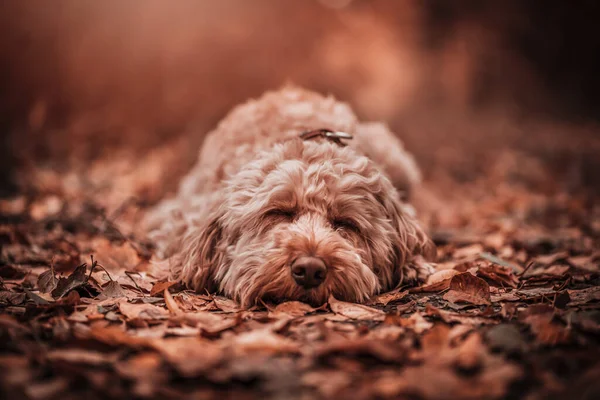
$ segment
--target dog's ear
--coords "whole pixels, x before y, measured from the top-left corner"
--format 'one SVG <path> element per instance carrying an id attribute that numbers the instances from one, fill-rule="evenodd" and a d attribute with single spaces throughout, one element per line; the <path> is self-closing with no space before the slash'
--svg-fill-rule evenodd
<path id="1" fill-rule="evenodd" d="M 191 223 L 183 237 L 177 252 L 171 260 L 171 279 L 180 280 L 187 286 L 198 292 L 206 291 L 214 291 L 218 289 L 217 285 L 214 279 L 215 274 L 224 261 L 223 234 L 221 219 L 223 215 L 223 208 L 219 202 L 214 202 L 207 213 L 199 221 Z"/>
<path id="2" fill-rule="evenodd" d="M 386 210 L 388 217 L 391 221 L 394 229 L 392 261 L 394 259 L 394 277 L 396 282 L 401 283 L 412 280 L 424 280 L 431 272 L 431 267 L 424 260 L 434 261 L 436 253 L 436 248 L 414 216 L 411 206 L 402 202 L 397 192 L 380 200 Z"/>

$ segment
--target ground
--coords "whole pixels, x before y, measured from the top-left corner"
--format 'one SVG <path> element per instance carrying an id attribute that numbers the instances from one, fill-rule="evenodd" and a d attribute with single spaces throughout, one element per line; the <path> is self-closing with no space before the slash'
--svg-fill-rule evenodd
<path id="1" fill-rule="evenodd" d="M 110 196 L 79 190 L 74 178 L 54 175 L 54 181 L 70 181 L 69 190 L 50 187 L 2 201 L 0 285 L 0 386 L 6 398 L 56 399 L 75 398 L 346 398 L 470 398 L 597 398 L 600 393 L 600 290 L 599 267 L 600 209 L 592 196 L 573 192 L 535 190 L 517 179 L 516 183 L 479 182 L 443 184 L 427 182 L 415 201 L 425 206 L 420 216 L 438 247 L 437 272 L 420 287 L 403 287 L 377 297 L 365 305 L 351 304 L 332 298 L 317 309 L 301 303 L 265 304 L 243 311 L 231 300 L 211 293 L 195 294 L 171 282 L 159 282 L 147 271 L 153 255 L 152 244 L 134 229 L 147 207 L 138 200 L 124 201 L 110 212 L 99 205 Z M 45 172 L 45 182 L 53 182 L 52 175 Z"/>

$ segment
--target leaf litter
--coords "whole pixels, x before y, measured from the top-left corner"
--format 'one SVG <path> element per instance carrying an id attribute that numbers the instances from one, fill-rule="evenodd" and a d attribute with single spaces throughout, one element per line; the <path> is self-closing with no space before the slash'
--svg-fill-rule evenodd
<path id="1" fill-rule="evenodd" d="M 192 293 L 174 282 L 156 279 L 147 268 L 153 247 L 133 229 L 135 222 L 127 207 L 120 207 L 124 217 L 118 227 L 130 226 L 125 234 L 103 214 L 104 207 L 84 199 L 59 200 L 31 199 L 6 205 L 13 218 L 0 223 L 3 247 L 0 274 L 0 366 L 5 373 L 0 376 L 0 388 L 16 398 L 55 399 L 87 396 L 103 398 L 220 398 L 225 387 L 243 398 L 267 397 L 290 398 L 464 398 L 570 398 L 573 383 L 579 394 L 594 390 L 599 380 L 590 378 L 600 369 L 600 233 L 574 210 L 559 196 L 546 195 L 544 204 L 525 190 L 490 198 L 476 205 L 467 200 L 478 188 L 467 188 L 463 198 L 447 206 L 455 217 L 429 226 L 433 238 L 439 238 L 436 271 L 425 283 L 415 287 L 403 286 L 375 297 L 365 304 L 348 303 L 332 296 L 318 308 L 296 301 L 259 305 L 246 311 L 232 300 L 215 293 Z M 591 207 L 588 220 L 597 220 L 600 212 Z M 554 223 L 557 219 L 571 221 L 567 229 Z"/>

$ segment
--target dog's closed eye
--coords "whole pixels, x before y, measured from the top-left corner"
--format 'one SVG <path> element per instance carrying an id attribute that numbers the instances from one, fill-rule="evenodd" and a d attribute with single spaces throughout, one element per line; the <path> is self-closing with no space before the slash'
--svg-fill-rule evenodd
<path id="1" fill-rule="evenodd" d="M 350 231 L 357 233 L 360 233 L 360 229 L 358 224 L 354 221 L 348 218 L 334 218 L 331 223 L 332 223 L 333 228 L 337 230 Z"/>
<path id="2" fill-rule="evenodd" d="M 271 209 L 264 214 L 265 218 L 274 218 L 283 219 L 291 221 L 295 218 L 297 214 L 295 210 L 287 209 Z"/>

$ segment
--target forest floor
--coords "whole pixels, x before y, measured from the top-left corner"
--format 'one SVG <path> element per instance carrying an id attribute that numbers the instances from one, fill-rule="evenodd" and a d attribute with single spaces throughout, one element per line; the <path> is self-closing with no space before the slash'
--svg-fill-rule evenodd
<path id="1" fill-rule="evenodd" d="M 390 398 L 435 399 L 557 398 L 600 399 L 600 204 L 589 194 L 534 190 L 526 185 L 494 184 L 477 181 L 450 187 L 441 198 L 442 186 L 428 182 L 433 210 L 421 215 L 438 247 L 437 272 L 420 287 L 405 287 L 379 296 L 363 306 L 332 299 L 317 309 L 301 303 L 265 304 L 246 311 L 227 298 L 211 294 L 194 294 L 170 282 L 159 282 L 147 272 L 153 253 L 152 245 L 131 229 L 144 211 L 144 205 L 129 200 L 109 213 L 92 194 L 48 190 L 29 193 L 0 203 L 0 395 L 12 399 L 176 398 L 181 399 L 234 398 L 310 399 L 317 398 L 385 399 Z"/>

